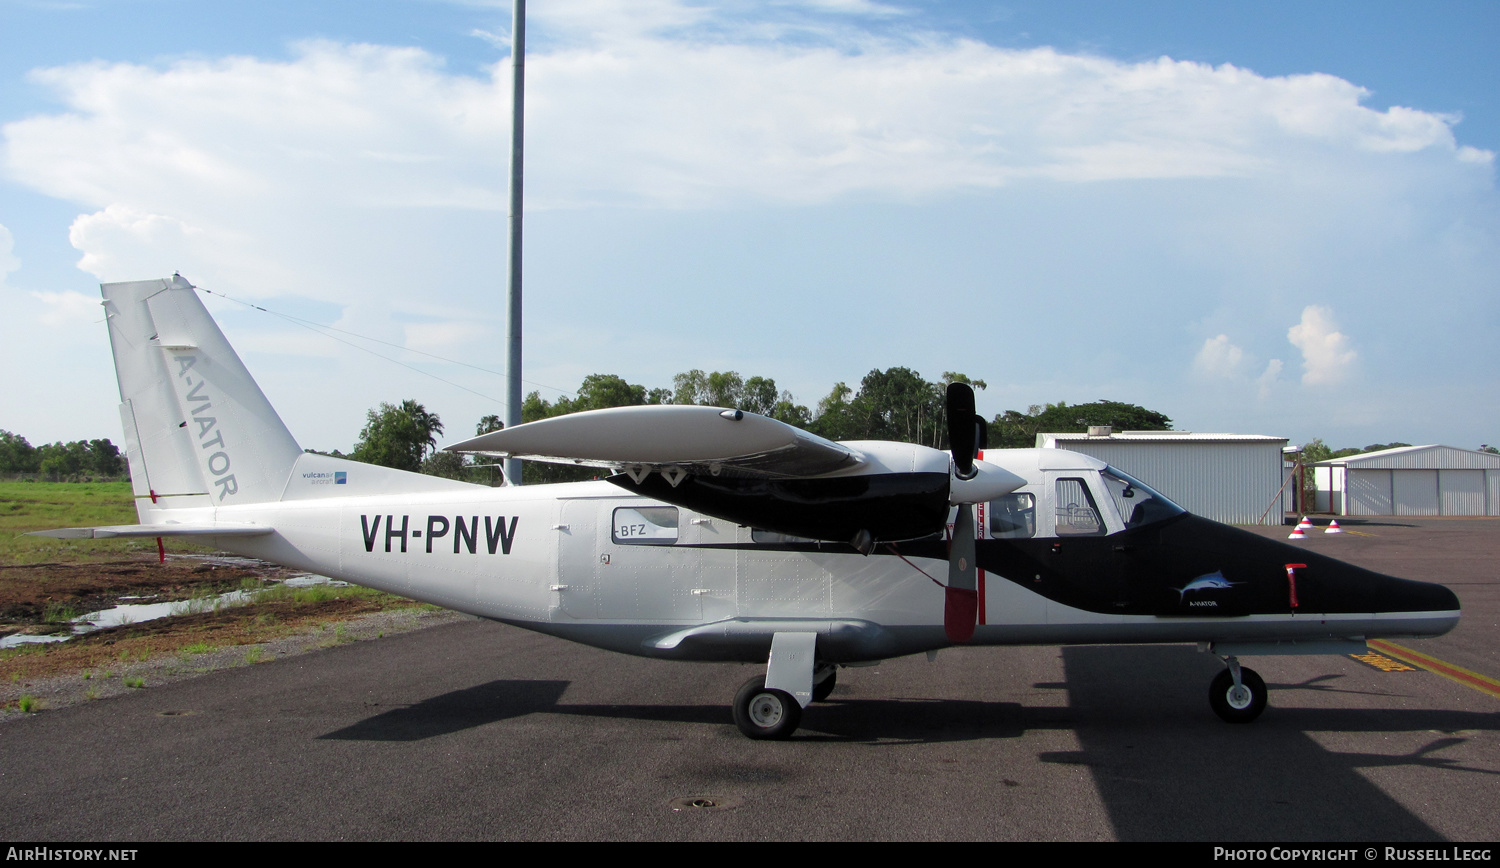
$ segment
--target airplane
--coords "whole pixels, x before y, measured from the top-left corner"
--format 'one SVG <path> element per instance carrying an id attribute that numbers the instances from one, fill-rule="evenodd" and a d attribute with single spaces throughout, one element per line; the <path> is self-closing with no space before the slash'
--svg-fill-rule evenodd
<path id="1" fill-rule="evenodd" d="M 805 707 L 830 697 L 840 669 L 962 645 L 1197 643 L 1226 664 L 1210 686 L 1210 706 L 1225 722 L 1249 723 L 1267 707 L 1267 686 L 1240 656 L 1359 653 L 1369 638 L 1431 637 L 1452 630 L 1460 616 L 1460 601 L 1447 587 L 1386 576 L 1190 514 L 1141 481 L 1092 457 L 1057 449 L 984 449 L 985 429 L 967 385 L 947 390 L 948 452 L 913 444 L 877 441 L 833 442 L 772 419 L 734 409 L 673 405 L 604 409 L 522 424 L 447 446 L 448 450 L 594 466 L 612 475 L 590 482 L 489 487 L 303 452 L 185 278 L 171 279 L 102 284 L 138 524 L 38 532 L 61 538 L 189 537 L 233 552 L 597 647 L 650 658 L 765 664 L 734 696 L 731 718 L 752 739 L 786 739 L 798 729 Z"/>

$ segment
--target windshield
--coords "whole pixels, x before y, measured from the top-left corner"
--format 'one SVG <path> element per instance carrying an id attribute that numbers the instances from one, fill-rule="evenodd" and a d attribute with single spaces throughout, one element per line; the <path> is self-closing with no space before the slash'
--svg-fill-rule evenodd
<path id="1" fill-rule="evenodd" d="M 1101 474 L 1103 481 L 1127 529 L 1137 527 L 1181 514 L 1186 511 L 1138 480 L 1109 465 Z"/>

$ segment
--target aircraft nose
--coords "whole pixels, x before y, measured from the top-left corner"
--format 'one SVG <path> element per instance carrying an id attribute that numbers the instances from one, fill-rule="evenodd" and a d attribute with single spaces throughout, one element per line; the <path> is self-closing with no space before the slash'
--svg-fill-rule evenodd
<path id="1" fill-rule="evenodd" d="M 1433 584 L 1428 586 L 1428 592 L 1432 599 L 1434 610 L 1443 611 L 1457 611 L 1461 610 L 1461 604 L 1455 592 L 1443 585 Z"/>

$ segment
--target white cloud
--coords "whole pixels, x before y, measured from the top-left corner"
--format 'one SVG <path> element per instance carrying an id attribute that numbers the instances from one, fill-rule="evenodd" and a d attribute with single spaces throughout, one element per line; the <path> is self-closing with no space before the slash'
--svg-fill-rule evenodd
<path id="1" fill-rule="evenodd" d="M 1232 379 L 1241 376 L 1246 362 L 1244 351 L 1232 343 L 1225 333 L 1206 340 L 1194 360 L 1193 365 L 1195 371 L 1204 376 L 1217 379 Z"/>
<path id="2" fill-rule="evenodd" d="M 1007 185 L 1025 177 L 1071 180 L 1244 176 L 1343 161 L 1348 153 L 1408 153 L 1432 149 L 1462 163 L 1494 156 L 1457 149 L 1449 116 L 1396 107 L 1382 113 L 1360 105 L 1366 91 L 1327 74 L 1268 78 L 1238 68 L 1169 60 L 1130 63 L 1041 49 L 1013 50 L 947 37 L 800 47 L 691 38 L 678 32 L 711 14 L 706 8 L 658 2 L 639 15 L 636 5 L 595 2 L 550 10 L 543 19 L 580 39 L 557 51 L 528 57 L 528 208 L 607 202 L 685 207 L 749 200 L 808 203 L 863 193 L 902 196 Z M 263 210 L 269 202 L 501 209 L 508 120 L 508 64 L 497 63 L 485 79 L 445 73 L 437 59 L 417 49 L 311 42 L 291 62 L 246 58 L 180 61 L 167 67 L 92 63 L 38 71 L 32 78 L 57 93 L 70 111 L 7 124 L 5 162 L 13 178 L 45 192 L 98 208 L 120 205 L 202 226 L 227 206 Z M 632 26 L 606 30 L 603 23 L 626 19 Z"/>
<path id="3" fill-rule="evenodd" d="M 1336 330 L 1331 309 L 1322 306 L 1310 305 L 1303 310 L 1301 321 L 1289 329 L 1287 339 L 1302 352 L 1304 372 L 1302 379 L 1303 384 L 1312 386 L 1337 385 L 1346 379 L 1358 355 L 1349 346 L 1349 338 Z"/>
<path id="4" fill-rule="evenodd" d="M 103 314 L 99 299 L 76 292 L 43 292 L 33 291 L 28 293 L 45 306 L 44 312 L 39 315 L 38 320 L 45 325 L 56 327 L 76 326 L 102 321 Z"/>
<path id="5" fill-rule="evenodd" d="M 11 272 L 18 270 L 20 266 L 20 261 L 14 254 L 14 240 L 12 234 L 6 226 L 0 223 L 0 289 L 5 286 L 7 275 Z"/>
<path id="6" fill-rule="evenodd" d="M 1279 359 L 1271 359 L 1268 363 L 1266 368 L 1257 380 L 1258 391 L 1260 400 L 1264 401 L 1269 398 L 1274 387 L 1278 381 L 1283 367 L 1283 362 Z"/>
<path id="7" fill-rule="evenodd" d="M 805 403 L 876 365 L 908 364 L 931 375 L 956 368 L 1033 390 L 1013 404 L 1117 396 L 1165 407 L 1194 427 L 1229 428 L 1231 421 L 1196 421 L 1167 402 L 1250 406 L 1279 383 L 1286 313 L 1313 296 L 1338 309 L 1361 341 L 1359 362 L 1389 389 L 1402 365 L 1380 340 L 1395 321 L 1435 347 L 1479 346 L 1475 370 L 1496 369 L 1479 328 L 1493 318 L 1497 243 L 1493 153 L 1455 143 L 1452 116 L 1408 108 L 1370 109 L 1360 86 L 1325 74 L 1267 78 L 1237 67 L 1007 49 L 920 30 L 920 11 L 884 33 L 859 28 L 883 12 L 879 3 L 785 4 L 766 16 L 735 15 L 744 5 L 584 0 L 536 5 L 527 84 L 528 371 L 616 372 L 661 386 L 678 370 L 716 365 L 788 379 Z M 469 340 L 462 358 L 499 368 L 503 252 L 510 67 L 502 60 L 478 75 L 456 73 L 420 49 L 309 41 L 287 59 L 226 57 L 144 64 L 90 62 L 37 71 L 31 80 L 63 107 L 4 125 L 0 168 L 13 182 L 80 206 L 70 234 L 83 268 L 105 280 L 183 276 L 234 298 L 310 301 L 308 316 L 412 348 Z M 328 377 L 353 420 L 396 387 L 366 355 L 338 347 Z M 1351 349 L 1315 317 L 1298 326 L 1308 385 L 1349 373 Z M 307 374 L 289 362 L 284 395 L 300 402 Z M 296 348 L 298 338 L 267 330 L 255 346 Z M 976 310 L 951 322 L 914 308 L 913 298 L 935 310 Z M 794 372 L 753 369 L 748 359 L 782 359 Z M 564 340 L 580 319 L 592 321 L 587 340 Z M 1279 404 L 1302 400 L 1301 390 L 1276 389 Z"/>

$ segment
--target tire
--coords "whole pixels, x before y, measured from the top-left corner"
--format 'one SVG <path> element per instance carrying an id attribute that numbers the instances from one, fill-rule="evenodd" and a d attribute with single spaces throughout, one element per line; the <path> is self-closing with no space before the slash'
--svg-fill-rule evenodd
<path id="1" fill-rule="evenodd" d="M 802 708 L 791 695 L 783 691 L 765 688 L 764 676 L 748 680 L 738 691 L 733 706 L 734 721 L 744 735 L 752 739 L 763 740 L 784 740 L 791 736 L 800 723 Z"/>
<path id="2" fill-rule="evenodd" d="M 1226 722 L 1239 724 L 1248 723 L 1259 717 L 1267 706 L 1267 689 L 1262 678 L 1252 669 L 1241 667 L 1241 679 L 1245 694 L 1236 696 L 1232 673 L 1227 669 L 1219 673 L 1211 683 L 1209 699 L 1214 712 Z"/>
<path id="3" fill-rule="evenodd" d="M 823 681 L 813 685 L 812 694 L 812 701 L 817 702 L 823 702 L 830 696 L 836 686 L 837 678 L 837 670 L 833 669 Z"/>

